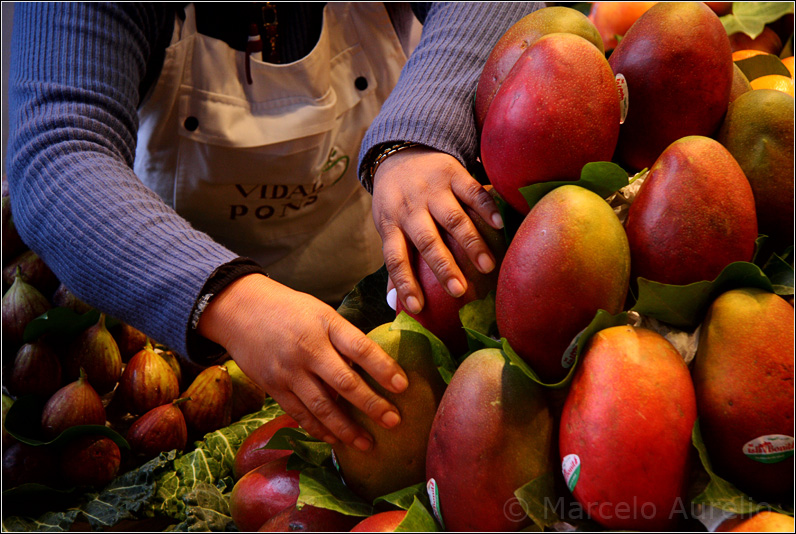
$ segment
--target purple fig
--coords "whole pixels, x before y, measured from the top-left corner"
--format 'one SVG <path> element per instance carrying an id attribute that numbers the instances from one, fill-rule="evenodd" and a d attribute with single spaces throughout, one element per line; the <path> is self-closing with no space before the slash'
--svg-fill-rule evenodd
<path id="1" fill-rule="evenodd" d="M 117 444 L 110 438 L 99 435 L 81 435 L 68 443 L 61 452 L 60 459 L 60 473 L 64 484 L 68 487 L 79 487 L 84 486 L 103 487 L 112 481 L 118 473 L 121 463 L 121 452 Z"/>
<path id="2" fill-rule="evenodd" d="M 11 445 L 16 442 L 16 439 L 6 430 L 5 425 L 6 414 L 7 414 L 14 402 L 13 398 L 3 392 L 2 397 L 2 446 L 3 450 L 7 449 Z"/>
<path id="3" fill-rule="evenodd" d="M 109 329 L 120 350 L 121 357 L 123 362 L 127 362 L 133 356 L 143 349 L 148 343 L 147 337 L 144 333 L 125 323 L 118 323 Z"/>
<path id="4" fill-rule="evenodd" d="M 10 262 L 2 271 L 3 282 L 7 287 L 12 284 L 17 271 L 18 266 L 23 279 L 42 293 L 46 297 L 51 297 L 60 284 L 55 274 L 35 252 L 28 250 L 19 255 Z"/>
<path id="5" fill-rule="evenodd" d="M 10 393 L 19 396 L 30 394 L 48 398 L 54 394 L 61 386 L 61 364 L 58 356 L 46 341 L 40 339 L 33 342 L 23 345 L 17 353 L 12 366 L 7 385 Z"/>
<path id="6" fill-rule="evenodd" d="M 187 425 L 183 414 L 178 405 L 190 399 L 182 398 L 152 409 L 140 417 L 128 430 L 127 439 L 134 454 L 147 458 L 153 458 L 160 453 L 176 449 L 180 451 L 185 449 L 188 442 Z"/>
<path id="7" fill-rule="evenodd" d="M 17 442 L 4 449 L 3 454 L 2 485 L 4 490 L 28 483 L 35 483 L 47 485 L 52 485 L 56 479 L 57 469 L 57 457 L 48 446 L 33 446 L 21 442 Z"/>
<path id="8" fill-rule="evenodd" d="M 163 350 L 160 348 L 156 348 L 155 352 L 163 358 L 169 365 L 172 369 L 178 379 L 178 383 L 182 386 L 183 380 L 181 365 L 179 360 L 173 351 L 167 350 Z"/>
<path id="9" fill-rule="evenodd" d="M 57 307 L 64 307 L 72 310 L 79 314 L 83 314 L 93 309 L 92 307 L 76 297 L 72 291 L 68 289 L 65 285 L 61 284 L 56 290 L 52 297 L 53 305 Z"/>
<path id="10" fill-rule="evenodd" d="M 237 422 L 242 416 L 261 410 L 267 395 L 264 390 L 243 372 L 234 360 L 228 360 L 223 364 L 228 370 L 232 383 L 232 420 Z"/>
<path id="11" fill-rule="evenodd" d="M 128 410 L 134 414 L 143 414 L 157 407 L 171 402 L 179 396 L 179 382 L 170 365 L 159 355 L 153 349 L 148 340 L 146 346 L 132 357 L 126 366 L 119 381 L 119 386 L 116 394 L 120 396 Z"/>
<path id="12" fill-rule="evenodd" d="M 26 326 L 33 320 L 49 310 L 51 306 L 49 302 L 36 288 L 24 281 L 18 268 L 17 274 L 11 286 L 2 298 L 2 329 L 5 347 L 13 351 L 13 355 L 23 343 L 23 336 Z"/>
<path id="13" fill-rule="evenodd" d="M 226 367 L 215 365 L 207 368 L 198 375 L 181 397 L 190 397 L 190 400 L 180 404 L 188 427 L 191 432 L 202 435 L 227 426 L 231 423 L 232 395 L 232 382 Z"/>
<path id="14" fill-rule="evenodd" d="M 106 419 L 106 413 L 101 399 L 98 394 L 88 381 L 85 374 L 82 370 L 77 381 L 68 384 L 57 391 L 47 402 L 42 413 L 41 425 L 44 436 L 49 439 L 53 439 L 66 429 L 75 426 L 95 424 L 104 426 Z"/>
<path id="15" fill-rule="evenodd" d="M 63 369 L 66 380 L 73 380 L 78 376 L 80 368 L 84 369 L 90 383 L 99 394 L 103 395 L 113 390 L 122 373 L 122 362 L 118 346 L 105 325 L 105 315 L 101 313 L 98 322 L 84 331 L 74 339 L 67 349 L 63 362 Z"/>
<path id="16" fill-rule="evenodd" d="M 6 260 L 15 257 L 28 248 L 21 238 L 14 223 L 11 211 L 11 204 L 9 196 L 3 196 L 1 200 L 2 204 L 2 257 Z"/>

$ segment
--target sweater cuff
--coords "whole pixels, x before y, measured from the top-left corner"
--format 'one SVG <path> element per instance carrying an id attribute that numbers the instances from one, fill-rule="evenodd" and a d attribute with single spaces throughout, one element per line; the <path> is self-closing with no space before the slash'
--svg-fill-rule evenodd
<path id="1" fill-rule="evenodd" d="M 191 318 L 186 339 L 186 344 L 190 360 L 200 365 L 207 366 L 218 363 L 226 357 L 226 349 L 220 345 L 209 340 L 200 335 L 196 329 L 202 314 L 212 298 L 233 282 L 246 275 L 255 273 L 267 275 L 264 269 L 258 264 L 249 258 L 240 257 L 221 266 L 213 272 L 203 287 L 191 313 Z"/>

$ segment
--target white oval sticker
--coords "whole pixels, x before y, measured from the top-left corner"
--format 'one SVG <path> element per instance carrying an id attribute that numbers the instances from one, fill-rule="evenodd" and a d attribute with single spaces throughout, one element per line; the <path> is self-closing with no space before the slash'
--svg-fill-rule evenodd
<path id="1" fill-rule="evenodd" d="M 761 436 L 746 443 L 743 447 L 743 453 L 749 458 L 755 461 L 768 464 L 780 462 L 794 456 L 794 437 L 777 434 Z"/>
<path id="2" fill-rule="evenodd" d="M 574 492 L 575 487 L 578 481 L 580 474 L 581 462 L 578 455 L 574 454 L 569 454 L 564 457 L 562 461 L 562 472 L 570 492 Z"/>
<path id="3" fill-rule="evenodd" d="M 432 509 L 434 515 L 442 527 L 443 531 L 445 528 L 440 509 L 438 487 L 436 482 L 434 478 L 430 478 L 427 482 L 427 491 Z"/>
<path id="4" fill-rule="evenodd" d="M 619 95 L 620 107 L 620 124 L 624 123 L 628 114 L 629 104 L 629 95 L 627 82 L 624 76 L 620 73 L 615 76 L 616 83 Z"/>

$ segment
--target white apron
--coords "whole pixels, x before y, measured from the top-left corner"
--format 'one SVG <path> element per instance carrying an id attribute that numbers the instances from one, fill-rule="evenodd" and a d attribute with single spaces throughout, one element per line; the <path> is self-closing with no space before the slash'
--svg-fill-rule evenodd
<path id="1" fill-rule="evenodd" d="M 183 217 L 237 254 L 259 261 L 273 279 L 329 302 L 337 302 L 362 278 L 383 264 L 380 239 L 371 217 L 371 198 L 357 180 L 357 159 L 363 135 L 395 84 L 407 57 L 382 3 L 329 3 L 324 8 L 321 38 L 309 55 L 291 64 L 269 64 L 250 58 L 252 85 L 246 83 L 244 52 L 236 51 L 222 41 L 197 33 L 192 5 L 186 8 L 186 20 L 178 22 L 158 80 L 139 111 L 140 126 L 134 172 Z"/>

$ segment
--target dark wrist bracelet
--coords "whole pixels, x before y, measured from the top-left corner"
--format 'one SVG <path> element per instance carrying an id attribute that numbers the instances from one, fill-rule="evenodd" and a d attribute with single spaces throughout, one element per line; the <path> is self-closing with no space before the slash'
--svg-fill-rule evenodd
<path id="1" fill-rule="evenodd" d="M 370 168 L 369 175 L 371 183 L 373 183 L 374 178 L 380 164 L 391 155 L 406 149 L 416 147 L 422 145 L 412 142 L 406 141 L 404 142 L 388 145 L 376 156 Z"/>

